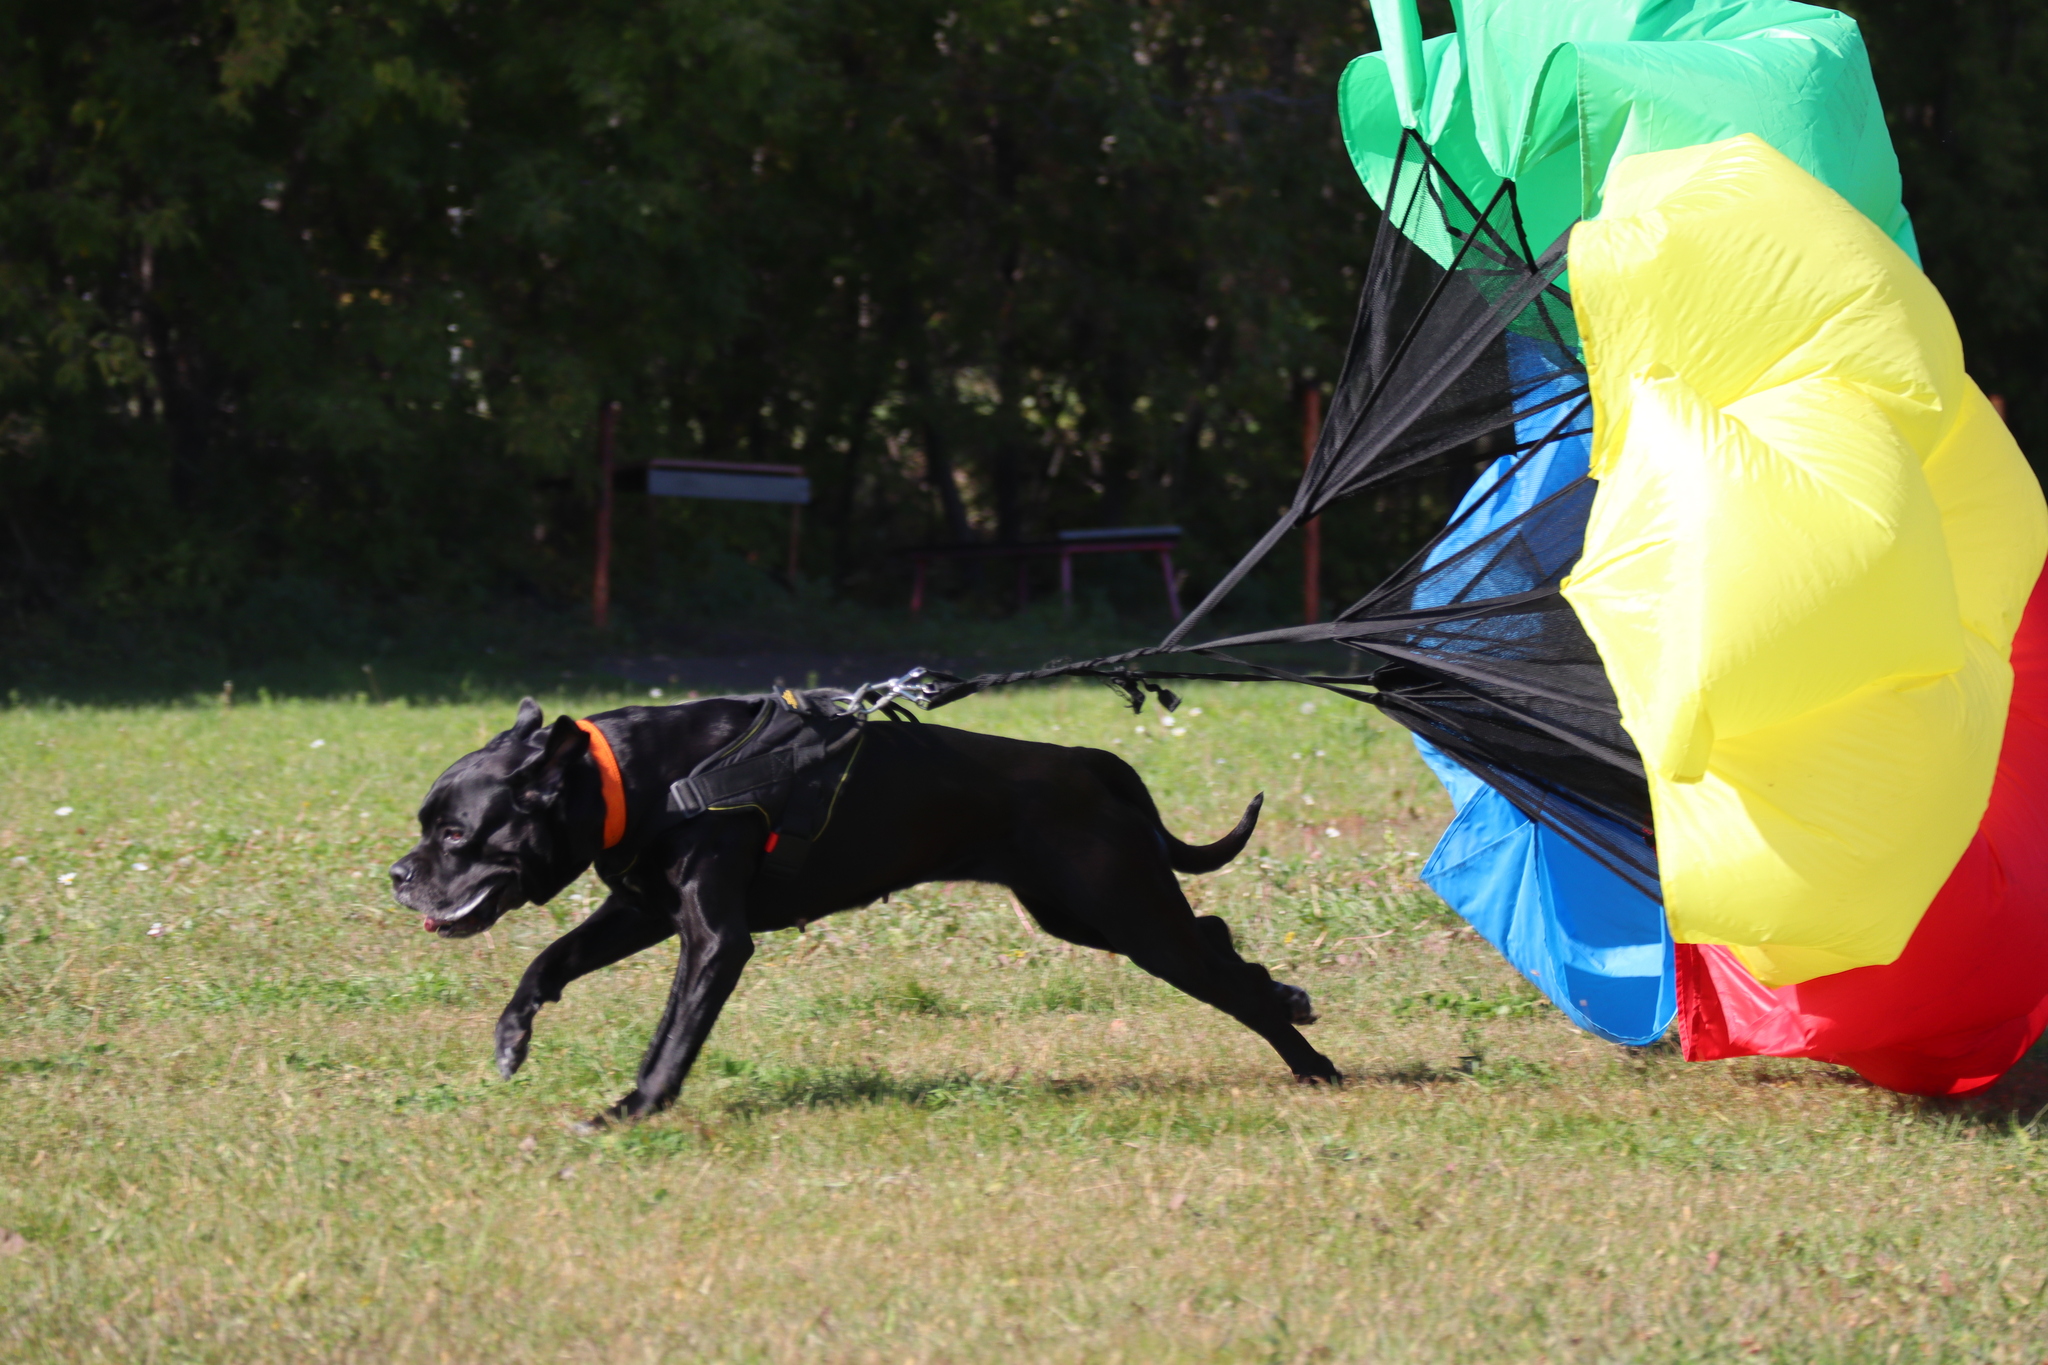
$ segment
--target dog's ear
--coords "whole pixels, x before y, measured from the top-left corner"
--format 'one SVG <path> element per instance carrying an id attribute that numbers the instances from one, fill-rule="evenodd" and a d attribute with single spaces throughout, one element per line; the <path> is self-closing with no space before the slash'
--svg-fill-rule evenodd
<path id="1" fill-rule="evenodd" d="M 532 738 L 533 752 L 508 779 L 516 801 L 523 810 L 540 810 L 551 806 L 560 795 L 568 766 L 583 756 L 589 749 L 589 737 L 570 716 L 561 716 L 544 731 Z M 521 719 L 525 718 L 525 708 L 522 704 Z"/>
<path id="2" fill-rule="evenodd" d="M 516 745 L 532 741 L 542 727 L 544 712 L 533 698 L 525 697 L 519 705 L 513 726 L 506 733 L 509 740 Z"/>

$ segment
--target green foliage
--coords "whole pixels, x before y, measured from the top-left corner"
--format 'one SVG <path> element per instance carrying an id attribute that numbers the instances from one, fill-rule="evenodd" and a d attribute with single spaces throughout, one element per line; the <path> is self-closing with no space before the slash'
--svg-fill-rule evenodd
<path id="1" fill-rule="evenodd" d="M 901 4 L 871 0 L 479 5 L 393 0 L 369 8 L 218 0 L 178 10 L 101 0 L 76 7 L 7 6 L 3 38 L 12 53 L 0 136 L 0 476 L 5 591 L 16 611 L 63 608 L 305 623 L 415 598 L 518 591 L 542 601 L 570 601 L 586 582 L 594 417 L 601 401 L 622 401 L 621 455 L 800 460 L 816 482 L 811 565 L 846 590 L 897 593 L 884 551 L 931 537 L 1041 535 L 1057 525 L 1183 519 L 1218 557 L 1269 516 L 1299 460 L 1295 397 L 1303 381 L 1334 369 L 1374 217 L 1335 136 L 1333 81 L 1371 35 L 1355 5 Z M 777 509 L 664 505 L 621 520 L 621 591 L 650 610 L 683 610 L 719 555 L 773 556 L 786 515 Z"/>
<path id="2" fill-rule="evenodd" d="M 1332 91 L 1345 61 L 1378 45 L 1362 5 L 1219 3 L 702 0 L 491 5 L 435 0 L 321 7 L 282 1 L 17 3 L 0 17 L 0 606 L 58 653 L 83 638 L 130 659 L 196 627 L 233 666 L 494 604 L 572 605 L 587 585 L 597 407 L 622 401 L 621 459 L 685 456 L 802 462 L 816 483 L 806 567 L 816 594 L 894 602 L 902 587 L 890 549 L 932 539 L 1042 536 L 1061 526 L 1181 522 L 1195 580 L 1212 575 L 1267 523 L 1299 468 L 1299 392 L 1334 374 L 1376 217 L 1337 139 Z M 1948 8 L 1870 0 L 1850 6 L 1865 24 L 1929 269 L 1957 312 L 1974 371 L 2009 404 L 2024 445 L 2047 449 L 2040 356 L 2048 353 L 2048 261 L 2033 232 L 2043 194 L 2038 78 L 2048 25 L 2014 0 Z M 781 509 L 666 501 L 620 518 L 618 587 L 628 620 L 764 621 L 787 605 L 767 576 L 786 530 Z M 1368 586 L 1444 513 L 1451 490 L 1430 483 L 1330 516 L 1323 555 L 1333 599 Z M 1238 609 L 1257 617 L 1294 600 L 1284 555 L 1240 590 Z M 1144 565 L 1090 567 L 1121 607 L 1157 611 Z M 966 573 L 939 588 L 996 598 L 1006 576 Z"/>
<path id="3" fill-rule="evenodd" d="M 1895 0 L 1846 0 L 1842 5 L 1863 27 L 1903 177 L 1905 205 L 1912 214 L 1924 264 L 1956 318 L 1970 370 L 1983 389 L 2005 399 L 2008 422 L 2038 469 L 2048 454 L 2048 310 L 2048 250 L 2040 227 L 2048 199 L 2048 125 L 2040 116 L 2048 97 L 2041 76 L 2048 67 L 2048 15 L 2027 0 L 2000 0 L 1946 7 Z"/>

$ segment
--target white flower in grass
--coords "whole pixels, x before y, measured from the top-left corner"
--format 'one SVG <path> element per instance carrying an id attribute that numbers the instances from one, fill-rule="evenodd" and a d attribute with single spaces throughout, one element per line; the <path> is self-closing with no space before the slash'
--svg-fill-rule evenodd
<path id="1" fill-rule="evenodd" d="M 68 886 L 74 883 L 78 875 L 76 872 L 68 872 L 59 875 L 57 879 L 60 885 Z"/>
<path id="2" fill-rule="evenodd" d="M 663 689 L 659 687 L 649 688 L 648 696 L 653 699 L 661 699 L 664 695 Z"/>
<path id="3" fill-rule="evenodd" d="M 1134 727 L 1136 733 L 1142 735 L 1147 734 L 1147 728 L 1141 724 Z"/>
<path id="4" fill-rule="evenodd" d="M 1341 831 L 1335 827 L 1328 827 L 1325 831 L 1325 836 L 1333 838 L 1340 837 Z"/>
<path id="5" fill-rule="evenodd" d="M 316 749 L 326 746 L 326 742 L 324 739 L 316 739 L 311 742 L 309 747 Z"/>
<path id="6" fill-rule="evenodd" d="M 16 856 L 11 859 L 12 865 L 17 867 L 26 866 L 30 861 L 27 856 Z"/>
<path id="7" fill-rule="evenodd" d="M 168 931 L 168 926 L 161 923 L 152 923 L 147 933 L 149 937 L 160 937 Z"/>
<path id="8" fill-rule="evenodd" d="M 150 870 L 150 865 L 145 862 L 136 862 L 130 865 L 132 870 L 138 872 L 146 872 Z"/>
<path id="9" fill-rule="evenodd" d="M 1199 707 L 1192 707 L 1189 713 L 1191 717 L 1198 717 L 1203 715 L 1203 708 Z"/>
<path id="10" fill-rule="evenodd" d="M 54 810 L 54 815 L 60 817 L 68 816 L 74 813 L 74 808 L 70 806 L 62 806 Z"/>
<path id="11" fill-rule="evenodd" d="M 1317 703 L 1312 701 L 1308 701 L 1300 704 L 1298 708 L 1299 713 L 1303 715 L 1309 715 L 1314 714 L 1317 709 Z"/>

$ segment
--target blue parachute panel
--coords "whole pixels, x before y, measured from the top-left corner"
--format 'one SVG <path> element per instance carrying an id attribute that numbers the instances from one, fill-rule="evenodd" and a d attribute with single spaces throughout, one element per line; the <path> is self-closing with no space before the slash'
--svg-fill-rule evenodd
<path id="1" fill-rule="evenodd" d="M 1676 1014 L 1673 950 L 1662 908 L 1556 832 L 1537 824 L 1460 765 L 1418 738 L 1418 749 L 1448 789 L 1459 812 L 1422 870 L 1423 879 L 1578 1026 L 1616 1043 L 1643 1045 L 1660 1038 Z"/>
<path id="2" fill-rule="evenodd" d="M 1495 790 L 1418 736 L 1417 749 L 1451 794 L 1457 814 L 1422 871 L 1423 879 L 1577 1025 L 1612 1042 L 1641 1045 L 1657 1040 L 1670 1025 L 1676 1010 L 1674 953 L 1663 908 L 1552 829 L 1538 825 Z M 1582 434 L 1551 441 L 1522 461 L 1505 456 L 1480 476 L 1452 518 L 1455 529 L 1434 547 L 1429 560 L 1439 563 L 1586 474 L 1591 440 Z M 1537 347 L 1509 336 L 1510 379 L 1520 384 L 1546 362 Z M 1558 426 L 1555 410 L 1527 420 L 1518 439 L 1534 441 Z"/>

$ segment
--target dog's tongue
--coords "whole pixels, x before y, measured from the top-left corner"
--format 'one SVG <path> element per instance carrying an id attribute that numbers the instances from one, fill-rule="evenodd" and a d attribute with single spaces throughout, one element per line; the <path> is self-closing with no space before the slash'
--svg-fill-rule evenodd
<path id="1" fill-rule="evenodd" d="M 434 931 L 436 927 L 435 922 L 429 917 L 423 917 L 422 922 L 422 930 L 429 932 Z"/>

